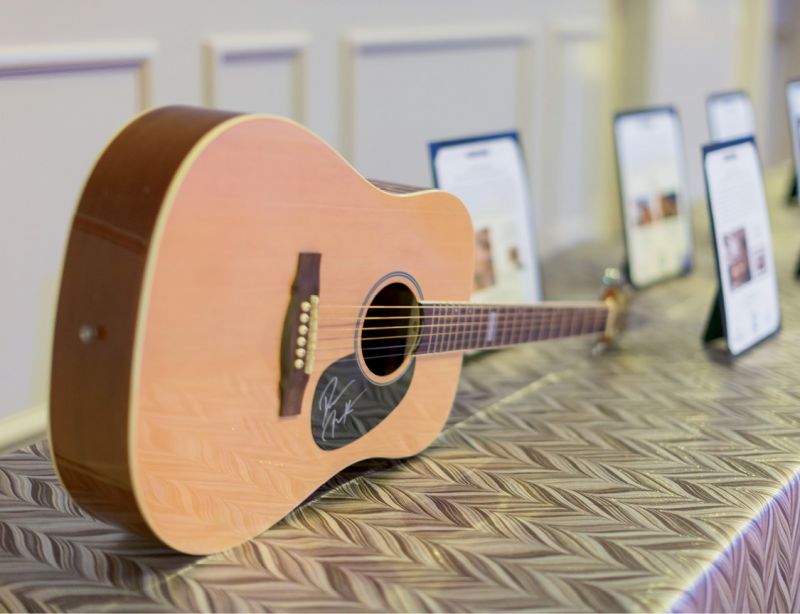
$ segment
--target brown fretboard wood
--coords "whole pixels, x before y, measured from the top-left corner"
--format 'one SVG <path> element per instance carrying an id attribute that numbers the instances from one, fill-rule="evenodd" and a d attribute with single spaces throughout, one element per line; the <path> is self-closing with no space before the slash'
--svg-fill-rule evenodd
<path id="1" fill-rule="evenodd" d="M 584 305 L 541 305 L 519 306 L 440 303 L 424 303 L 420 339 L 416 353 L 421 354 L 439 353 L 462 350 L 487 349 L 557 338 L 601 333 L 605 331 L 609 313 L 608 307 L 602 303 L 588 303 Z"/>

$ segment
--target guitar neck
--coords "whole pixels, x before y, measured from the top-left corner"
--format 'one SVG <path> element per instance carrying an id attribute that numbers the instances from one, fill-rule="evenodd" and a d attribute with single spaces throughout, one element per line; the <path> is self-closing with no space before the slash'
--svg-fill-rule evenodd
<path id="1" fill-rule="evenodd" d="M 429 354 L 465 350 L 496 348 L 556 338 L 602 333 L 608 330 L 613 310 L 605 302 L 569 303 L 550 303 L 535 305 L 495 305 L 464 303 L 426 303 L 422 304 L 423 314 L 416 354 Z"/>

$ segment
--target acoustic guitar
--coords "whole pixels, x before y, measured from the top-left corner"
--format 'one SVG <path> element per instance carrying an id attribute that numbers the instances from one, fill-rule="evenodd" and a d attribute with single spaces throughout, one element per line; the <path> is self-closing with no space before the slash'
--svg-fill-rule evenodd
<path id="1" fill-rule="evenodd" d="M 184 107 L 166 107 L 143 114 L 122 129 L 102 153 L 85 185 L 72 225 L 64 264 L 54 339 L 50 403 L 50 437 L 56 470 L 69 493 L 89 511 L 157 538 L 174 549 L 195 555 L 223 550 L 256 536 L 285 516 L 320 485 L 349 464 L 371 457 L 406 457 L 423 451 L 443 428 L 454 398 L 464 351 L 591 333 L 611 337 L 618 322 L 619 304 L 613 292 L 599 302 L 526 305 L 480 305 L 467 302 L 473 285 L 473 229 L 465 206 L 451 194 L 367 181 L 315 134 L 284 118 Z"/>

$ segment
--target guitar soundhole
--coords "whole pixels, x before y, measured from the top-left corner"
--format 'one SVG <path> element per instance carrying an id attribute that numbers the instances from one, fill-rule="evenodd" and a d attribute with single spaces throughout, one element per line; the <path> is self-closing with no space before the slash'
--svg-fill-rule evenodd
<path id="1" fill-rule="evenodd" d="M 416 348 L 419 341 L 420 327 L 420 309 L 415 295 L 409 287 L 402 283 L 396 282 L 387 285 L 376 294 L 365 314 L 361 333 L 360 346 L 364 364 L 373 375 L 380 377 L 389 376 L 400 368 Z"/>

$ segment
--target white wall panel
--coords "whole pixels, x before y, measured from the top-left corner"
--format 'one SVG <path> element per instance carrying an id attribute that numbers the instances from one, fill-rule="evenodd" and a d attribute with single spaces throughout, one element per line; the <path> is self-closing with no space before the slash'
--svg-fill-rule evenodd
<path id="1" fill-rule="evenodd" d="M 647 73 L 648 79 L 649 104 L 674 104 L 680 113 L 684 134 L 690 195 L 693 201 L 702 202 L 705 197 L 704 179 L 702 174 L 701 145 L 709 141 L 706 122 L 705 99 L 709 93 L 744 87 L 736 68 L 743 3 L 729 0 L 706 0 L 699 2 L 664 0 L 651 0 L 649 32 L 650 60 Z M 758 5 L 762 0 L 750 3 Z"/>
<path id="2" fill-rule="evenodd" d="M 522 80 L 533 78 L 533 68 L 526 63 L 531 55 L 526 51 L 532 40 L 529 32 L 518 27 L 450 28 L 407 31 L 392 29 L 353 32 L 347 37 L 343 50 L 345 75 L 342 104 L 342 141 L 344 152 L 361 172 L 368 176 L 430 186 L 431 178 L 426 144 L 433 141 L 512 129 L 526 129 L 519 124 L 522 117 L 527 121 L 528 109 L 521 109 L 521 101 L 526 99 L 528 84 Z"/>
<path id="3" fill-rule="evenodd" d="M 542 190 L 543 206 L 537 209 L 541 251 L 554 251 L 596 236 L 616 214 L 616 209 L 607 200 L 605 165 L 611 153 L 606 135 L 610 130 L 610 116 L 607 100 L 607 75 L 608 69 L 603 31 L 598 25 L 559 25 L 548 35 L 547 76 L 548 88 L 543 119 Z"/>
<path id="4" fill-rule="evenodd" d="M 306 105 L 306 53 L 309 37 L 305 32 L 284 32 L 276 33 L 211 36 L 205 47 L 206 76 L 204 101 L 210 106 L 231 110 L 269 113 L 291 117 L 298 121 L 304 121 Z"/>
<path id="5" fill-rule="evenodd" d="M 542 32 L 564 19 L 576 16 L 606 23 L 614 0 L 501 0 L 497 2 L 398 0 L 277 1 L 146 0 L 110 2 L 103 0 L 4 0 L 0 27 L 0 288 L 0 445 L 10 429 L 27 438 L 33 422 L 41 423 L 47 392 L 52 325 L 65 240 L 75 202 L 90 166 L 108 138 L 136 112 L 152 104 L 203 104 L 288 115 L 304 122 L 351 158 L 369 175 L 417 183 L 430 183 L 426 143 L 431 140 L 513 128 L 520 129 L 527 155 L 534 204 L 543 211 L 559 206 L 558 189 L 551 203 L 539 197 L 546 162 L 556 148 L 545 132 L 544 102 L 553 90 L 565 87 L 549 68 Z M 564 156 L 579 146 L 572 141 Z M 158 62 L 150 62 L 158 45 Z"/>
<path id="6" fill-rule="evenodd" d="M 29 408 L 44 401 L 47 394 L 52 331 L 63 255 L 69 225 L 83 182 L 101 148 L 125 121 L 145 106 L 150 95 L 150 65 L 156 45 L 146 40 L 128 43 L 0 48 L 0 188 L 3 194 L 0 209 L 0 280 L 3 290 L 0 332 L 0 415 Z"/>

